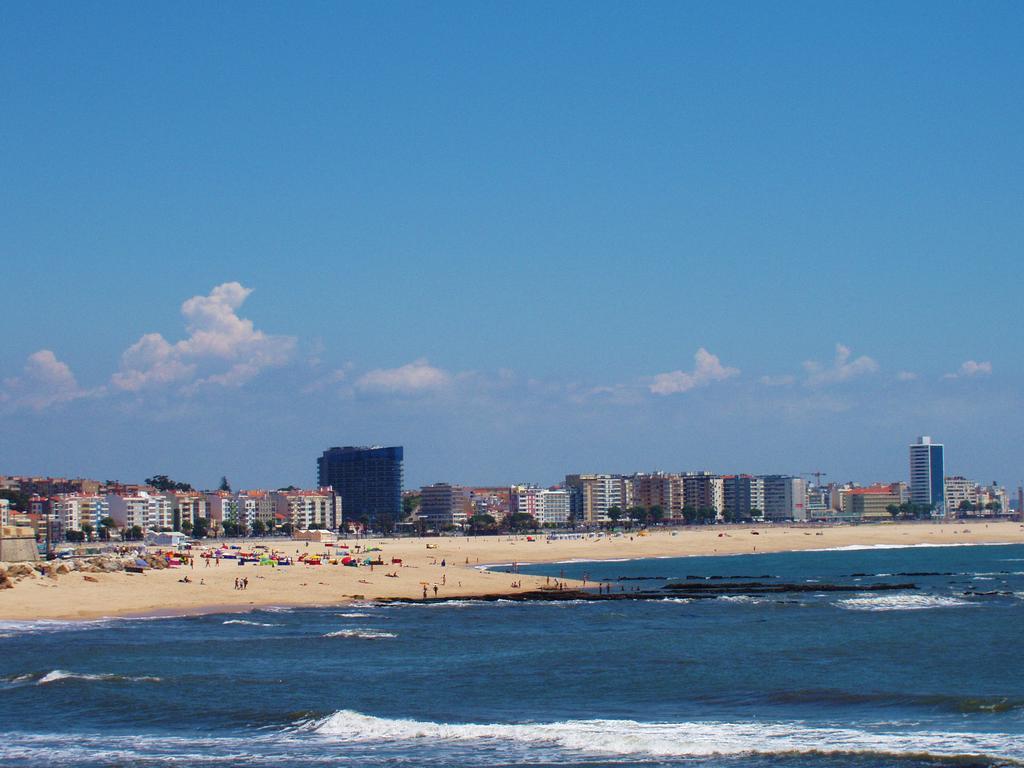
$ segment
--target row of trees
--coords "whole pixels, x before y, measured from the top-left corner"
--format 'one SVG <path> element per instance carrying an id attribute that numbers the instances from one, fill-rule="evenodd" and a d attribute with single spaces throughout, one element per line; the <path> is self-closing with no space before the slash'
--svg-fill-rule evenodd
<path id="1" fill-rule="evenodd" d="M 506 517 L 500 522 L 490 514 L 477 514 L 467 519 L 466 528 L 473 533 L 491 533 L 508 531 L 515 532 L 529 530 L 536 530 L 542 527 L 532 515 L 525 513 L 516 513 Z M 633 507 L 624 510 L 618 506 L 609 507 L 607 514 L 608 520 L 603 526 L 609 528 L 657 525 L 665 521 L 666 517 L 664 510 L 657 505 L 649 508 Z M 689 525 L 706 525 L 716 523 L 719 514 L 713 509 L 686 507 L 682 510 L 683 522 Z M 724 516 L 725 522 L 751 522 L 761 518 L 762 510 L 752 509 L 748 515 L 731 514 L 727 512 Z M 570 515 L 569 527 L 575 528 L 579 522 L 574 515 Z M 550 523 L 547 527 L 557 527 Z"/>
<path id="2" fill-rule="evenodd" d="M 927 519 L 931 517 L 934 508 L 934 504 L 919 504 L 908 501 L 900 504 L 891 504 L 887 505 L 886 510 L 893 519 Z"/>

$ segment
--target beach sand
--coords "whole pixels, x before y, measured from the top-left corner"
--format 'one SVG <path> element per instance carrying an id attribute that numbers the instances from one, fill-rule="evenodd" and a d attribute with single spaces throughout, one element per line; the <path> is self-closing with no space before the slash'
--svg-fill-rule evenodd
<path id="1" fill-rule="evenodd" d="M 548 541 L 543 535 L 530 542 L 523 536 L 460 537 L 347 540 L 352 544 L 381 547 L 385 566 L 351 568 L 331 565 L 272 568 L 226 561 L 208 567 L 198 558 L 195 567 L 130 573 L 89 574 L 96 581 L 86 581 L 81 573 L 21 580 L 13 589 L 0 590 L 0 620 L 74 619 L 242 611 L 261 607 L 334 605 L 361 599 L 388 597 L 421 598 L 426 584 L 429 595 L 447 598 L 512 593 L 546 586 L 546 578 L 490 572 L 479 565 L 724 554 L 743 554 L 878 545 L 1024 543 L 1024 526 L 1016 522 L 961 521 L 952 523 L 912 523 L 818 528 L 789 525 L 765 526 L 718 526 L 661 530 L 644 535 L 628 534 L 611 538 Z M 323 545 L 272 538 L 264 543 L 285 555 L 325 552 Z M 235 578 L 249 577 L 248 590 L 234 590 Z M 391 557 L 403 559 L 403 566 L 390 566 Z M 178 582 L 186 573 L 193 583 Z M 385 577 L 387 572 L 398 572 L 398 578 Z M 246 549 L 256 541 L 241 542 Z"/>

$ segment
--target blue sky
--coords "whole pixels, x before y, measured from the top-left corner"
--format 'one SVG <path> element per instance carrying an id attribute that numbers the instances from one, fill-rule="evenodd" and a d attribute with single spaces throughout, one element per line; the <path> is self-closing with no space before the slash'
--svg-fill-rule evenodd
<path id="1" fill-rule="evenodd" d="M 923 432 L 947 443 L 948 470 L 1015 486 L 1022 477 L 1020 262 L 1024 240 L 1024 8 L 1014 3 L 374 3 L 68 4 L 11 2 L 0 7 L 0 258 L 5 288 L 0 334 L 0 473 L 62 473 L 135 480 L 160 471 L 206 486 L 226 474 L 238 485 L 311 484 L 318 452 L 330 444 L 405 444 L 407 483 L 555 481 L 569 471 L 681 470 L 827 472 L 835 479 L 886 480 L 906 477 L 906 445 Z"/>

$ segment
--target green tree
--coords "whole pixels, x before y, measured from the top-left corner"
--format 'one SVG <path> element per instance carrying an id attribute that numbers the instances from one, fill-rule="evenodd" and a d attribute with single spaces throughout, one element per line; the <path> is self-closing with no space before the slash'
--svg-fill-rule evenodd
<path id="1" fill-rule="evenodd" d="M 87 541 L 91 540 L 91 538 L 94 528 L 91 524 L 86 523 L 81 525 L 81 530 L 84 536 L 84 539 Z"/>
<path id="2" fill-rule="evenodd" d="M 650 520 L 650 512 L 648 509 L 638 506 L 627 508 L 626 512 L 627 516 L 641 525 L 646 525 Z"/>
<path id="3" fill-rule="evenodd" d="M 195 538 L 199 539 L 204 538 L 208 535 L 210 524 L 209 519 L 204 517 L 197 517 L 192 527 L 191 535 Z"/>
<path id="4" fill-rule="evenodd" d="M 419 507 L 421 503 L 421 494 L 407 494 L 402 497 L 403 515 L 406 519 L 415 512 Z"/>
<path id="5" fill-rule="evenodd" d="M 252 528 L 252 532 L 254 536 L 263 536 L 266 532 L 267 528 L 265 523 L 261 520 L 254 520 Z"/>
<path id="6" fill-rule="evenodd" d="M 279 527 L 283 535 L 290 536 L 293 531 L 293 525 L 290 521 L 286 521 Z"/>
<path id="7" fill-rule="evenodd" d="M 194 489 L 190 484 L 182 482 L 177 482 L 171 479 L 166 475 L 158 475 L 146 479 L 145 483 L 163 492 L 172 491 L 193 491 Z"/>
<path id="8" fill-rule="evenodd" d="M 661 523 L 664 519 L 665 515 L 664 511 L 661 506 L 655 505 L 648 510 L 650 521 L 656 525 Z"/>
<path id="9" fill-rule="evenodd" d="M 610 506 L 608 509 L 606 514 L 609 520 L 611 527 L 614 527 L 623 516 L 623 512 L 621 508 L 617 506 Z"/>
<path id="10" fill-rule="evenodd" d="M 689 506 L 684 506 L 682 513 L 683 518 L 685 523 L 688 525 L 695 523 L 698 518 L 698 511 L 696 508 Z"/>
<path id="11" fill-rule="evenodd" d="M 537 527 L 536 521 L 532 515 L 520 512 L 511 515 L 508 520 L 508 524 L 511 530 L 518 531 L 533 529 Z"/>
<path id="12" fill-rule="evenodd" d="M 117 528 L 116 522 L 110 517 L 109 516 L 102 518 L 99 522 L 99 536 L 101 540 L 109 540 L 111 537 L 111 531 Z"/>
<path id="13" fill-rule="evenodd" d="M 186 519 L 181 523 L 180 530 L 187 535 L 191 535 L 194 528 L 193 523 L 189 520 Z"/>
<path id="14" fill-rule="evenodd" d="M 469 530 L 478 533 L 495 530 L 497 527 L 497 522 L 493 516 L 485 513 L 478 513 L 471 516 L 467 522 Z"/>
<path id="15" fill-rule="evenodd" d="M 30 508 L 30 494 L 18 490 L 10 489 L 0 490 L 0 498 L 4 498 L 8 499 L 12 510 L 23 512 L 28 512 Z"/>
<path id="16" fill-rule="evenodd" d="M 226 476 L 222 476 L 219 486 L 219 490 L 230 493 L 232 489 L 227 477 Z"/>

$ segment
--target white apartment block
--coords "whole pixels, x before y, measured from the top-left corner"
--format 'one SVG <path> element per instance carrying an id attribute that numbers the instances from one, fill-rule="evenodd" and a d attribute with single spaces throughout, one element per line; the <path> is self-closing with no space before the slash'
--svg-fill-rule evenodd
<path id="1" fill-rule="evenodd" d="M 616 506 L 624 511 L 632 498 L 632 484 L 620 475 L 602 474 L 575 474 L 566 476 L 565 486 L 571 495 L 572 510 L 578 522 L 589 524 L 609 522 L 608 509 Z"/>
<path id="2" fill-rule="evenodd" d="M 274 505 L 274 510 L 279 519 L 290 522 L 295 529 L 305 530 L 316 529 L 332 530 L 336 528 L 341 518 L 340 498 L 335 495 L 330 487 L 317 490 L 276 491 L 270 494 Z"/>
<path id="3" fill-rule="evenodd" d="M 50 512 L 60 531 L 83 531 L 82 525 L 91 526 L 93 533 L 99 531 L 101 520 L 109 515 L 109 506 L 105 497 L 96 495 L 78 494 L 61 494 L 51 499 Z"/>
<path id="4" fill-rule="evenodd" d="M 10 501 L 5 498 L 0 498 L 0 525 L 9 525 L 10 509 Z"/>
<path id="5" fill-rule="evenodd" d="M 252 531 L 255 522 L 260 521 L 268 526 L 274 520 L 274 502 L 269 493 L 261 490 L 238 491 L 237 498 L 237 521 L 245 525 L 248 531 Z"/>
<path id="6" fill-rule="evenodd" d="M 510 490 L 510 501 L 512 514 L 523 513 L 529 514 L 540 524 L 564 525 L 568 522 L 571 510 L 571 493 L 565 489 L 545 489 L 532 486 L 512 486 Z"/>
<path id="7" fill-rule="evenodd" d="M 169 500 L 165 497 L 141 491 L 137 494 L 127 495 L 108 494 L 105 499 L 111 516 L 119 528 L 129 528 L 137 525 L 145 531 L 151 531 L 163 529 L 170 530 L 173 526 L 172 508 Z"/>
<path id="8" fill-rule="evenodd" d="M 974 482 L 960 476 L 946 477 L 944 481 L 947 507 L 952 515 L 958 513 L 965 501 L 976 505 L 978 500 L 977 495 L 977 487 Z"/>

